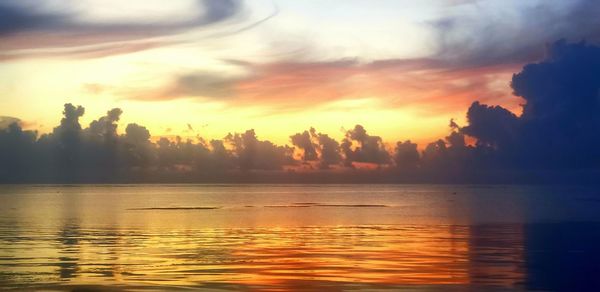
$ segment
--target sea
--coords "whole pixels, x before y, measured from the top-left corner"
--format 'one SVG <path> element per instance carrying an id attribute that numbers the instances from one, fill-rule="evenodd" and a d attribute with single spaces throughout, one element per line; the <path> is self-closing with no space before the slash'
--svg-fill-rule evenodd
<path id="1" fill-rule="evenodd" d="M 551 291 L 600 291 L 600 187 L 589 186 L 481 185 L 392 185 L 347 184 L 313 185 L 261 184 L 129 184 L 122 185 L 0 185 L 0 289 L 59 291 L 156 291 L 189 290 L 218 291 L 392 291 L 404 289 L 414 291 L 495 291 L 518 290 Z"/>

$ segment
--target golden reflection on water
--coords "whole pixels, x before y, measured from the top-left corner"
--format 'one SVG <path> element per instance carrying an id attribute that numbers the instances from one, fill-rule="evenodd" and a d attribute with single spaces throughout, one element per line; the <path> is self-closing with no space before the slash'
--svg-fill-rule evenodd
<path id="1" fill-rule="evenodd" d="M 381 225 L 314 227 L 184 229 L 85 229 L 73 223 L 67 223 L 59 230 L 22 230 L 17 237 L 6 230 L 2 232 L 0 284 L 15 287 L 26 284 L 53 286 L 86 284 L 140 286 L 168 285 L 174 287 L 216 287 L 237 289 L 243 287 L 264 290 L 282 290 L 313 289 L 328 287 L 379 287 L 413 285 L 449 285 L 482 284 L 504 287 L 513 287 L 523 282 L 523 240 L 520 226 L 513 225 L 483 226 L 476 227 L 444 225 Z"/>
<path id="2" fill-rule="evenodd" d="M 0 191 L 0 287 L 69 289 L 77 285 L 99 285 L 112 288 L 158 289 L 197 288 L 268 290 L 333 290 L 360 288 L 428 287 L 432 285 L 487 285 L 510 288 L 523 288 L 526 274 L 524 209 L 515 207 L 516 196 L 510 200 L 495 200 L 497 192 L 505 193 L 505 189 L 475 190 L 465 187 L 451 189 L 433 186 L 231 186 L 78 186 L 74 187 L 27 186 Z M 512 218 L 516 223 L 490 224 L 484 222 L 489 218 Z"/>

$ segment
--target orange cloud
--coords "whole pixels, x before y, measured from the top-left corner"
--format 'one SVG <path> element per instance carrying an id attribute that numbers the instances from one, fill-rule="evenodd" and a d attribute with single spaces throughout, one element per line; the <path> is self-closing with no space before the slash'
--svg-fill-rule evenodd
<path id="1" fill-rule="evenodd" d="M 235 105 L 248 106 L 260 105 L 275 108 L 277 113 L 309 109 L 335 101 L 370 98 L 378 100 L 382 106 L 395 108 L 408 107 L 418 107 L 425 114 L 435 114 L 461 111 L 474 100 L 489 101 L 502 105 L 517 112 L 522 100 L 512 95 L 509 83 L 513 73 L 517 71 L 520 65 L 516 64 L 468 68 L 458 68 L 440 61 L 427 59 L 415 60 L 386 60 L 363 64 L 353 60 L 343 60 L 331 62 L 314 62 L 310 63 L 288 62 L 257 64 L 239 61 L 229 61 L 251 73 L 242 77 L 226 77 L 208 74 L 204 72 L 178 76 L 166 87 L 130 94 L 130 98 L 145 100 L 165 100 L 194 97 L 209 99 L 219 99 Z"/>

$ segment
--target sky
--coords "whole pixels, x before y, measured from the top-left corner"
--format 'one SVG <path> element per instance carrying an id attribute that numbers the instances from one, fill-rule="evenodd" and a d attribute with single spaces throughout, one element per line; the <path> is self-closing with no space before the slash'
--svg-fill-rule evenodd
<path id="1" fill-rule="evenodd" d="M 572 21 L 572 13 L 579 13 L 591 1 L 478 1 L 456 0 L 396 1 L 299 1 L 183 0 L 173 1 L 63 0 L 1 0 L 0 6 L 0 64 L 0 115 L 20 118 L 25 127 L 47 133 L 60 121 L 64 103 L 83 105 L 87 109 L 81 124 L 87 124 L 115 106 L 123 110 L 121 124 L 133 122 L 145 125 L 153 136 L 202 136 L 208 138 L 223 138 L 227 133 L 254 129 L 260 136 L 280 144 L 289 144 L 289 134 L 314 127 L 339 139 L 357 123 L 389 141 L 411 139 L 423 145 L 445 135 L 451 118 L 461 125 L 465 123 L 465 109 L 475 100 L 502 106 L 517 114 L 521 112 L 522 99 L 513 95 L 509 80 L 523 64 L 542 58 L 545 44 L 565 37 L 575 41 L 597 37 L 593 24 L 593 17 Z"/>
<path id="2" fill-rule="evenodd" d="M 463 0 L 393 1 L 304 1 L 182 0 L 167 4 L 163 1 L 53 0 L 0 0 L 0 182 L 369 182 L 518 183 L 596 183 L 600 169 L 600 58 L 600 3 L 594 0 L 467 1 Z"/>

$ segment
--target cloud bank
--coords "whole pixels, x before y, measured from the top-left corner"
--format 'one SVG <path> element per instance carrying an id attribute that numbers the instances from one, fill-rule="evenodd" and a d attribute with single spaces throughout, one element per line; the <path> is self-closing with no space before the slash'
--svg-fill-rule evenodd
<path id="1" fill-rule="evenodd" d="M 151 134 L 145 127 L 135 124 L 127 125 L 123 134 L 118 131 L 121 109 L 113 109 L 84 128 L 79 121 L 86 111 L 83 107 L 66 104 L 60 124 L 51 133 L 39 136 L 35 131 L 23 130 L 17 120 L 3 119 L 11 122 L 0 130 L 0 180 L 4 182 L 120 182 L 143 181 L 261 181 L 280 182 L 303 181 L 326 182 L 546 182 L 596 182 L 600 169 L 600 63 L 600 47 L 583 42 L 569 44 L 562 40 L 548 46 L 546 58 L 539 62 L 528 64 L 518 73 L 513 75 L 511 86 L 515 94 L 525 100 L 523 114 L 518 116 L 503 107 L 475 102 L 467 109 L 467 125 L 461 126 L 450 120 L 449 135 L 425 146 L 421 152 L 409 139 L 391 146 L 359 125 L 347 131 L 343 140 L 339 142 L 313 128 L 289 136 L 292 146 L 274 144 L 267 140 L 261 140 L 254 130 L 230 134 L 219 140 L 206 141 L 201 138 L 190 140 L 162 138 L 155 142 L 150 140 Z M 300 171 L 307 164 L 313 171 Z"/>

